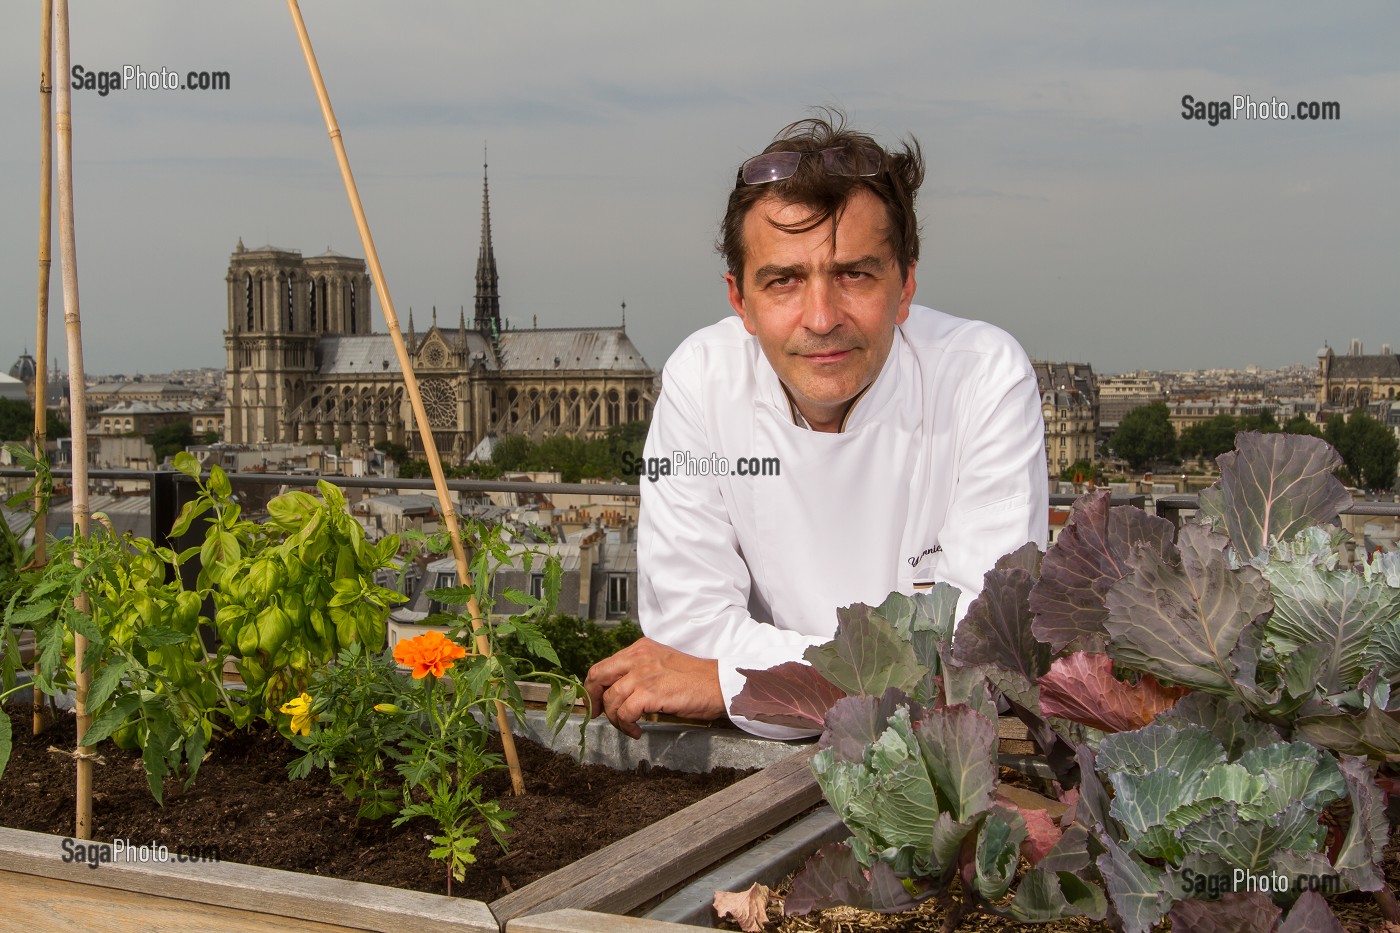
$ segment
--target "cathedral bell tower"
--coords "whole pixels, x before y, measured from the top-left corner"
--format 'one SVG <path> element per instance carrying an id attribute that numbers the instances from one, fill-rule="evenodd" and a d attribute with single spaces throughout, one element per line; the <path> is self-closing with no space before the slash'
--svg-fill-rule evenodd
<path id="1" fill-rule="evenodd" d="M 328 251 L 320 256 L 305 258 L 297 251 L 265 246 L 249 251 L 240 239 L 231 257 L 227 276 L 228 316 L 224 334 L 227 358 L 225 435 L 230 443 L 264 443 L 288 441 L 287 415 L 305 398 L 309 378 L 317 372 L 319 341 L 324 337 L 370 333 L 370 284 L 363 261 Z"/>

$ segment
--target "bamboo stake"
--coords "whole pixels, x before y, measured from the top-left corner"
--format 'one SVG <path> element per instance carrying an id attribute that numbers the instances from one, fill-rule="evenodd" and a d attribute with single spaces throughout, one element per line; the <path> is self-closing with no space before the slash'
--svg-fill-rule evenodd
<path id="1" fill-rule="evenodd" d="M 89 532 L 85 383 L 81 336 L 74 213 L 71 104 L 71 92 L 67 80 L 57 82 L 55 127 L 57 139 L 57 165 L 61 267 L 69 369 L 72 447 L 72 512 L 75 539 L 85 539 Z M 80 839 L 91 839 L 92 775 L 92 748 L 83 745 L 83 739 L 92 722 L 86 705 L 91 674 L 83 668 L 88 639 L 75 632 L 76 703 L 78 748 L 75 754 L 77 774 L 77 806 L 75 836 Z M 56 74 L 68 75 L 70 68 L 68 0 L 57 0 L 54 19 Z M 84 613 L 90 611 L 86 594 L 80 593 L 75 599 L 75 610 Z M 81 560 L 75 555 L 75 564 L 81 565 Z"/>
<path id="2" fill-rule="evenodd" d="M 297 0 L 286 0 L 292 17 L 339 166 L 373 280 L 403 374 L 417 428 L 421 437 L 438 498 L 444 524 L 451 540 L 459 580 L 465 585 L 471 578 L 463 541 L 431 427 L 402 334 L 353 175 L 343 141 Z M 498 700 L 496 704 L 497 720 L 514 792 L 517 796 L 525 794 L 524 779 L 504 703 Z M 474 595 L 467 604 L 478 653 L 489 656 L 492 648 L 485 634 L 478 601 Z"/>
<path id="3" fill-rule="evenodd" d="M 53 49 L 52 24 L 52 0 L 42 0 L 40 100 L 41 104 L 41 160 L 36 343 L 34 450 L 36 458 L 45 457 L 47 409 L 46 405 L 48 312 L 51 257 L 52 145 L 52 88 L 51 84 Z M 37 568 L 46 565 L 46 503 L 41 490 L 36 489 L 34 503 L 35 555 L 33 563 Z M 39 735 L 45 730 L 43 695 L 39 685 L 39 666 L 36 660 L 34 674 L 32 734 Z"/>

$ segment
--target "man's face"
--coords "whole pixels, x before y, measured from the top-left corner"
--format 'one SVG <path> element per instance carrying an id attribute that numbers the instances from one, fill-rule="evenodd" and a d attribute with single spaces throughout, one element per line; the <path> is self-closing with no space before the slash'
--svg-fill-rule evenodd
<path id="1" fill-rule="evenodd" d="M 877 377 L 890 351 L 895 326 L 906 321 L 915 288 L 914 263 L 903 277 L 888 242 L 888 220 L 885 206 L 868 190 L 858 190 L 841 211 L 834 239 L 830 222 L 803 233 L 786 233 L 769 222 L 794 223 L 805 219 L 809 209 L 769 197 L 755 203 L 744 219 L 745 257 L 742 290 L 732 274 L 726 274 L 730 302 L 792 396 L 803 417 L 815 430 L 836 431 L 852 400 Z"/>

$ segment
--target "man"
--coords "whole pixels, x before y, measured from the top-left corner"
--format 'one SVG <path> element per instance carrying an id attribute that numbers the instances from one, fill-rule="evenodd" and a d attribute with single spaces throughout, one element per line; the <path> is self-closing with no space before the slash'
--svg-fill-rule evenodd
<path id="1" fill-rule="evenodd" d="M 644 453 L 673 462 L 677 469 L 641 486 L 639 617 L 647 637 L 591 668 L 587 683 L 594 708 L 635 739 L 638 718 L 649 711 L 694 718 L 720 718 L 743 686 L 739 668 L 766 668 L 791 659 L 834 635 L 837 607 L 860 601 L 876 606 L 892 591 L 917 592 L 944 580 L 960 588 L 959 619 L 997 558 L 1030 540 L 1046 545 L 1047 487 L 1040 402 L 1035 376 L 1020 346 L 998 328 L 912 305 L 919 245 L 913 202 L 924 173 L 917 142 L 887 153 L 869 137 L 820 118 L 796 122 L 740 169 L 720 234 L 730 303 L 737 315 L 689 337 L 667 363 Z M 736 723 L 757 734 L 788 738 L 800 733 L 735 717 Z M 703 458 L 729 472 L 698 467 Z"/>

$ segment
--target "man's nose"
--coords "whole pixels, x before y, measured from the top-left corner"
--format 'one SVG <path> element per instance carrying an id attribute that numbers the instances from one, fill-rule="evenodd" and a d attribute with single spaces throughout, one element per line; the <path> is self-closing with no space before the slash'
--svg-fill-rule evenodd
<path id="1" fill-rule="evenodd" d="M 815 334 L 825 334 L 835 329 L 841 319 L 841 297 L 832 282 L 824 277 L 813 277 L 805 291 L 802 323 L 805 329 Z"/>

